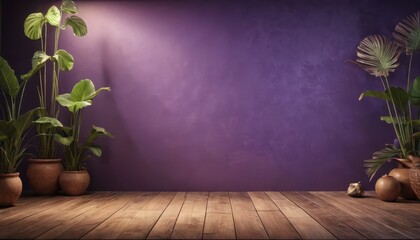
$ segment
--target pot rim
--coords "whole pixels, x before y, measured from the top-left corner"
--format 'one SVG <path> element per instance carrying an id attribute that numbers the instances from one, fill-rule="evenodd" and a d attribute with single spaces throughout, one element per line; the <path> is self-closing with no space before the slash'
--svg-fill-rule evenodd
<path id="1" fill-rule="evenodd" d="M 28 162 L 31 163 L 37 163 L 41 164 L 52 163 L 61 163 L 62 161 L 62 160 L 58 158 L 56 159 L 29 159 Z"/>
<path id="2" fill-rule="evenodd" d="M 0 178 L 8 178 L 15 177 L 19 177 L 20 173 L 19 172 L 16 172 L 12 173 L 0 173 Z"/>
<path id="3" fill-rule="evenodd" d="M 85 173 L 89 172 L 86 170 L 82 170 L 80 171 L 76 170 L 70 171 L 72 170 L 65 170 L 61 173 L 77 174 L 81 173 Z"/>

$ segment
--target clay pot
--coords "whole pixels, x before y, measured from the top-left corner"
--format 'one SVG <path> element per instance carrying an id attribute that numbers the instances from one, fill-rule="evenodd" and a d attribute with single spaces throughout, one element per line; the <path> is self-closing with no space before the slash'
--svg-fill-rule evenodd
<path id="1" fill-rule="evenodd" d="M 420 198 L 420 157 L 415 157 L 409 156 L 410 160 L 412 160 L 413 164 L 413 166 L 410 170 L 409 175 L 410 183 L 413 190 L 416 194 L 419 200 Z"/>
<path id="2" fill-rule="evenodd" d="M 65 194 L 74 196 L 81 195 L 85 193 L 90 183 L 90 178 L 89 173 L 85 170 L 83 171 L 64 171 L 60 176 L 59 180 L 59 184 L 61 188 Z"/>
<path id="3" fill-rule="evenodd" d="M 375 187 L 376 195 L 377 193 L 378 198 L 384 201 L 393 201 L 397 200 L 399 196 L 401 191 L 401 187 L 399 182 L 393 177 L 391 176 L 385 175 L 383 176 L 377 180 Z"/>
<path id="4" fill-rule="evenodd" d="M 400 183 L 401 187 L 401 191 L 400 196 L 405 199 L 410 200 L 415 200 L 418 198 L 417 197 L 411 186 L 409 174 L 410 170 L 409 168 L 394 168 L 396 169 L 392 169 L 389 175 L 393 177 Z"/>
<path id="5" fill-rule="evenodd" d="M 40 195 L 49 195 L 57 193 L 59 189 L 58 181 L 59 177 L 63 170 L 63 165 L 61 159 L 29 159 L 29 165 L 27 169 L 27 178 L 30 185 L 34 193 Z"/>
<path id="6" fill-rule="evenodd" d="M 14 205 L 17 201 L 22 191 L 22 182 L 19 176 L 18 172 L 14 173 L 6 174 L 0 174 L 0 207 L 9 207 Z"/>

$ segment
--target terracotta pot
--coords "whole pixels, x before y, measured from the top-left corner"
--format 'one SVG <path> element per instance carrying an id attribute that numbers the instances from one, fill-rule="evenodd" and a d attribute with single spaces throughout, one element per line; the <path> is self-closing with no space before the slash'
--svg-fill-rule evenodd
<path id="1" fill-rule="evenodd" d="M 30 185 L 34 193 L 40 195 L 49 195 L 57 193 L 59 189 L 58 181 L 59 177 L 63 170 L 63 165 L 61 159 L 29 159 L 29 165 L 27 169 L 27 178 Z"/>
<path id="2" fill-rule="evenodd" d="M 14 173 L 6 174 L 0 174 L 0 207 L 6 207 L 13 206 L 17 201 L 22 191 L 22 182 L 19 176 L 18 172 Z"/>
<path id="3" fill-rule="evenodd" d="M 83 171 L 65 171 L 60 175 L 59 182 L 61 188 L 65 194 L 74 196 L 81 195 L 85 193 L 90 183 L 90 178 L 89 173 L 85 170 Z"/>
<path id="4" fill-rule="evenodd" d="M 401 186 L 399 182 L 394 178 L 391 176 L 385 175 L 378 179 L 375 186 L 375 190 L 378 197 L 379 198 L 384 201 L 393 201 L 397 200 L 400 194 L 401 188 Z"/>
<path id="5" fill-rule="evenodd" d="M 413 190 L 416 194 L 419 200 L 420 198 L 420 157 L 414 157 L 410 156 L 409 158 L 411 159 L 413 163 L 413 167 L 410 170 L 409 175 L 411 186 Z"/>
<path id="6" fill-rule="evenodd" d="M 394 168 L 396 169 L 392 169 L 389 175 L 393 177 L 400 183 L 401 187 L 401 191 L 400 196 L 405 199 L 410 200 L 415 200 L 418 198 L 417 197 L 411 186 L 409 174 L 410 170 L 409 168 Z"/>

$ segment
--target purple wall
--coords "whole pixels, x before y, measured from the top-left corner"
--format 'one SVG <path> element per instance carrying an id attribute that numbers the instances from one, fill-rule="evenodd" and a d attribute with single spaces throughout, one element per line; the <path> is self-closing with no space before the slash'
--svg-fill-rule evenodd
<path id="1" fill-rule="evenodd" d="M 369 188 L 373 188 L 364 174 L 363 160 L 371 157 L 372 152 L 393 141 L 392 129 L 378 119 L 386 110 L 383 102 L 370 99 L 358 102 L 359 93 L 367 89 L 380 89 L 380 83 L 366 73 L 346 61 L 355 57 L 355 48 L 363 37 L 376 33 L 389 36 L 397 22 L 420 8 L 420 1 L 338 1 L 334 0 L 316 1 L 158 1 L 78 1 L 81 16 L 86 20 L 90 31 L 85 38 L 75 38 L 69 30 L 62 34 L 61 47 L 73 54 L 76 61 L 74 71 L 62 75 L 62 91 L 69 91 L 74 83 L 82 78 L 90 78 L 99 86 L 111 86 L 112 93 L 99 95 L 91 108 L 85 111 L 88 126 L 93 123 L 108 129 L 116 136 L 114 140 L 101 140 L 104 150 L 103 158 L 91 160 L 89 170 L 92 176 L 91 190 L 337 190 L 345 190 L 350 182 L 361 180 Z M 45 11 L 51 4 L 39 1 L 5 0 L 3 4 L 2 53 L 19 74 L 29 69 L 31 57 L 38 44 L 23 36 L 23 21 L 30 12 Z M 398 74 L 405 78 L 405 69 L 399 69 Z M 34 89 L 31 98 L 36 99 Z"/>

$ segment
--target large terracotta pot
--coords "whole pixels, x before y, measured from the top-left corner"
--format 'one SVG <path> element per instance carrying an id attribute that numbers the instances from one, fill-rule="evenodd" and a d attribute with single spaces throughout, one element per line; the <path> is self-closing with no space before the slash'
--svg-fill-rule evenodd
<path id="1" fill-rule="evenodd" d="M 86 169 L 83 171 L 64 171 L 60 176 L 59 180 L 59 184 L 61 188 L 65 194 L 74 196 L 81 195 L 85 193 L 90 183 L 90 178 L 89 174 Z"/>
<path id="2" fill-rule="evenodd" d="M 14 173 L 6 174 L 0 174 L 0 207 L 6 207 L 13 206 L 17 201 L 22 191 L 22 182 L 19 176 L 18 172 Z"/>
<path id="3" fill-rule="evenodd" d="M 63 170 L 63 165 L 61 159 L 29 159 L 29 165 L 27 169 L 27 178 L 30 185 L 34 193 L 40 195 L 49 195 L 57 193 L 59 189 L 58 181 L 59 177 Z"/>
<path id="4" fill-rule="evenodd" d="M 416 194 L 419 199 L 420 199 L 420 157 L 414 157 L 410 156 L 410 160 L 411 159 L 413 163 L 413 167 L 410 170 L 409 175 L 410 181 L 412 188 Z"/>

